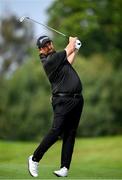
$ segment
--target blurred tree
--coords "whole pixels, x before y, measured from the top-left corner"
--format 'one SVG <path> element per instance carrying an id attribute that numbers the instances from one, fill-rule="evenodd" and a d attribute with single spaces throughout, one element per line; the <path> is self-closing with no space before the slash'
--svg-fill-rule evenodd
<path id="1" fill-rule="evenodd" d="M 75 68 L 76 68 L 82 80 L 84 89 L 83 90 L 84 97 L 85 101 L 82 119 L 81 118 L 80 126 L 78 130 L 78 135 L 81 136 L 88 136 L 113 135 L 122 134 L 122 81 L 121 79 L 122 75 L 122 71 L 116 71 L 110 63 L 106 61 L 105 57 L 100 55 L 94 55 L 88 62 L 84 59 L 77 59 L 78 62 L 75 64 Z"/>
<path id="2" fill-rule="evenodd" d="M 54 1 L 53 5 L 48 9 L 49 17 L 49 25 L 56 28 L 70 36 L 76 36 L 80 38 L 83 43 L 83 46 L 80 51 L 82 54 L 87 56 L 92 54 L 95 53 L 107 53 L 114 66 L 120 67 L 121 64 L 122 66 L 122 62 L 121 60 L 122 56 L 121 52 L 122 46 L 121 40 L 122 36 L 122 25 L 121 21 L 122 13 L 121 9 L 122 5 L 122 1 L 120 0 L 100 0 L 102 1 L 94 0 L 76 0 L 78 1 L 70 0 L 64 0 L 60 1 Z M 64 44 L 64 39 L 58 35 L 55 34 L 54 39 L 57 43 L 57 47 L 62 47 Z"/>
<path id="3" fill-rule="evenodd" d="M 33 39 L 33 29 L 32 24 L 25 22 L 27 23 L 21 23 L 19 22 L 17 17 L 13 15 L 14 16 L 12 16 L 6 18 L 2 18 L 0 19 L 1 23 L 0 30 L 0 75 L 5 74 L 9 76 L 12 72 L 25 61 L 28 55 L 29 57 L 29 52 L 27 56 L 27 53 L 30 46 L 31 48 L 31 43 Z"/>
<path id="4" fill-rule="evenodd" d="M 39 61 L 35 61 L 34 58 L 38 58 L 36 54 L 38 53 L 36 52 L 32 58 L 21 66 L 13 75 L 10 79 L 5 79 L 1 81 L 2 83 L 0 89 L 0 138 L 5 139 L 13 139 L 30 140 L 37 139 L 37 137 L 44 134 L 50 126 L 51 114 L 50 98 L 49 85 L 45 79 L 45 75 L 40 66 L 40 62 Z"/>

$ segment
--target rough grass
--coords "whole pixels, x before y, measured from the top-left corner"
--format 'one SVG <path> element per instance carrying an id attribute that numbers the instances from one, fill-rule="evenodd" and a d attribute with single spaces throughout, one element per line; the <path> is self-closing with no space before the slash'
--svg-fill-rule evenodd
<path id="1" fill-rule="evenodd" d="M 97 138 L 77 139 L 76 142 L 72 162 L 68 178 L 60 178 L 63 179 L 118 179 L 122 179 L 122 136 L 117 137 Z M 0 179 L 32 179 L 27 170 L 27 160 L 28 156 L 32 154 L 38 143 L 22 142 L 12 142 L 0 141 Z M 55 145 L 51 147 L 49 151 L 48 151 L 40 162 L 39 171 L 39 177 L 36 179 L 60 179 L 55 177 L 52 172 L 60 166 L 60 153 L 61 143 L 59 140 Z"/>

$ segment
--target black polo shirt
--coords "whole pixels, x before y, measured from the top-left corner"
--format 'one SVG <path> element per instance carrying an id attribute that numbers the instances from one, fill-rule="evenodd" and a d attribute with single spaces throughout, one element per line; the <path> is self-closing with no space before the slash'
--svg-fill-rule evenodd
<path id="1" fill-rule="evenodd" d="M 61 93 L 81 93 L 82 89 L 82 85 L 79 77 L 77 73 L 72 66 L 67 60 L 66 51 L 64 50 L 59 52 L 54 52 L 48 55 L 47 57 L 43 55 L 40 55 L 41 61 L 42 63 L 47 76 L 51 84 L 52 94 Z"/>

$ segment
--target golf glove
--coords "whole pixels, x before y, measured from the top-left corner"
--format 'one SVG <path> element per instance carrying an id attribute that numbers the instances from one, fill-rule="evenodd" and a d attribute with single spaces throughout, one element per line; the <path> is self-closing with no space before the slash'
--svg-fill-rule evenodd
<path id="1" fill-rule="evenodd" d="M 80 40 L 77 39 L 75 45 L 75 49 L 79 50 L 82 44 Z"/>

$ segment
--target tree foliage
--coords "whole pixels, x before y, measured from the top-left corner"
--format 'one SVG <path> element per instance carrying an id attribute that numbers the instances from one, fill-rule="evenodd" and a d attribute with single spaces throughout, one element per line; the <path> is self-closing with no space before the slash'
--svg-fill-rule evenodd
<path id="1" fill-rule="evenodd" d="M 76 0 L 78 1 L 70 0 L 64 0 L 60 1 L 54 1 L 53 5 L 48 9 L 49 17 L 49 25 L 56 28 L 70 36 L 77 36 L 83 42 L 83 46 L 81 49 L 80 53 L 86 56 L 90 55 L 94 53 L 101 53 L 110 55 L 108 56 L 111 61 L 114 65 L 115 66 L 119 67 L 122 63 L 121 59 L 122 57 L 121 53 L 122 45 L 121 41 L 122 35 L 122 25 L 121 21 L 122 13 L 121 9 L 122 5 L 122 1 L 120 0 L 100 0 L 102 1 L 94 0 Z M 58 35 L 57 37 L 56 34 L 53 38 L 57 43 L 57 45 L 62 47 L 64 43 L 62 42 L 65 40 Z"/>
<path id="2" fill-rule="evenodd" d="M 18 19 L 15 15 L 12 15 L 12 16 L 5 18 L 1 18 L 0 35 L 0 62 L 1 60 L 0 67 L 0 75 L 6 75 L 8 76 L 14 72 L 14 70 L 18 68 L 24 61 L 27 57 L 29 57 L 29 52 L 28 50 L 32 43 L 33 37 L 33 28 L 31 24 L 26 22 L 27 23 L 20 23 Z M 28 52 L 28 55 L 27 54 Z"/>
<path id="3" fill-rule="evenodd" d="M 122 132 L 122 119 L 121 121 L 122 113 L 122 82 L 120 77 L 122 77 L 122 71 L 116 71 L 110 63 L 108 63 L 104 57 L 98 55 L 94 55 L 88 62 L 79 59 L 79 61 L 77 65 L 76 63 L 76 68 L 78 71 L 83 82 L 83 86 L 84 88 L 83 92 L 85 100 L 85 102 L 83 114 L 78 133 L 79 136 L 87 136 L 112 135 L 121 134 Z"/>
<path id="4" fill-rule="evenodd" d="M 23 64 L 21 68 L 19 68 L 9 80 L 7 79 L 1 79 L 1 85 L 2 85 L 0 90 L 1 92 L 0 107 L 0 137 L 4 139 L 18 139 L 25 140 L 34 139 L 39 135 L 40 135 L 44 134 L 47 129 L 49 128 L 50 122 L 50 111 L 51 109 L 50 104 L 49 89 L 49 85 L 45 79 L 45 77 L 44 73 L 40 72 L 41 68 L 40 67 L 40 63 L 35 61 L 32 58 L 31 61 L 27 61 L 27 63 Z"/>

